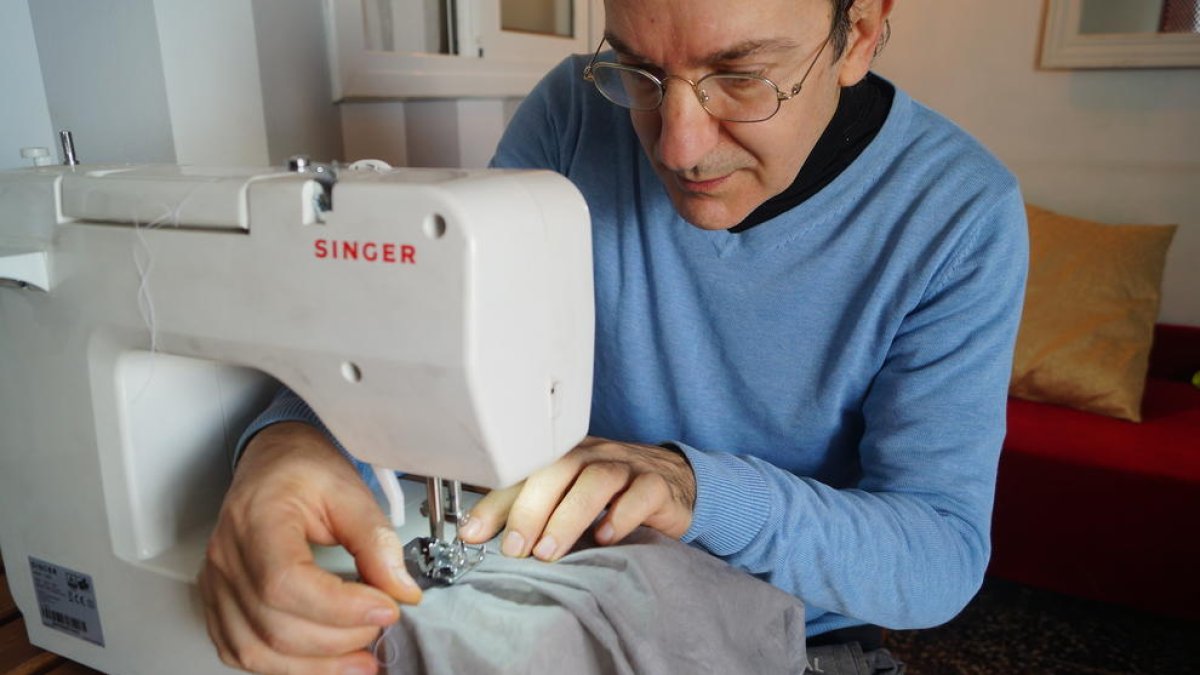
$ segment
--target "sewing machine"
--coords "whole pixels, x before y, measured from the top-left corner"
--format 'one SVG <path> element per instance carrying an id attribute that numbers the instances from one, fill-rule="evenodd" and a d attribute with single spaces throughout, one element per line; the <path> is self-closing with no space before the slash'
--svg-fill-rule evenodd
<path id="1" fill-rule="evenodd" d="M 224 673 L 207 633 L 193 581 L 231 473 L 231 452 L 242 431 L 283 383 L 304 398 L 350 451 L 389 477 L 393 470 L 493 487 L 514 483 L 572 448 L 586 433 L 592 378 L 593 305 L 589 222 L 584 200 L 564 178 L 547 172 L 328 168 L 296 159 L 289 168 L 207 169 L 171 166 L 46 166 L 0 173 L 0 540 L 9 582 L 33 643 L 108 673 Z M 436 503 L 457 494 L 429 478 L 429 526 L 410 516 L 400 537 L 453 543 L 438 527 L 461 506 Z M 419 490 L 384 487 L 411 508 L 427 499 Z"/>

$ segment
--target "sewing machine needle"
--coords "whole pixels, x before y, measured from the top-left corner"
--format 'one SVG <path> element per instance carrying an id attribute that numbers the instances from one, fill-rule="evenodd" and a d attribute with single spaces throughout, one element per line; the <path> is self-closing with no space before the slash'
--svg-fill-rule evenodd
<path id="1" fill-rule="evenodd" d="M 445 521 L 443 501 L 443 479 L 436 477 L 427 477 L 427 503 L 431 537 L 435 540 L 441 542 L 445 542 L 444 531 L 444 525 Z"/>

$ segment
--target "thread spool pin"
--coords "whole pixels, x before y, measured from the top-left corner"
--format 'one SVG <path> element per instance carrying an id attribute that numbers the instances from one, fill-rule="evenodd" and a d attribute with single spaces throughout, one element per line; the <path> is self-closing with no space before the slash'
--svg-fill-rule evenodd
<path id="1" fill-rule="evenodd" d="M 72 133 L 68 130 L 61 130 L 59 133 L 63 156 L 63 165 L 70 166 L 75 166 L 79 164 L 75 150 Z"/>

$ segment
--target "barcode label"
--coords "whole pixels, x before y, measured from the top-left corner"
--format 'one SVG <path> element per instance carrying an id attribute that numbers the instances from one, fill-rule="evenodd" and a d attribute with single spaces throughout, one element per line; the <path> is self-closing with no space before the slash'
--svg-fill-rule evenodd
<path id="1" fill-rule="evenodd" d="M 59 628 L 64 628 L 76 633 L 87 633 L 87 623 L 74 617 L 68 616 L 60 612 L 47 608 L 42 608 L 42 615 L 48 625 Z"/>
<path id="2" fill-rule="evenodd" d="M 104 642 L 92 576 L 36 558 L 29 557 L 35 592 L 43 625 L 104 647 Z"/>

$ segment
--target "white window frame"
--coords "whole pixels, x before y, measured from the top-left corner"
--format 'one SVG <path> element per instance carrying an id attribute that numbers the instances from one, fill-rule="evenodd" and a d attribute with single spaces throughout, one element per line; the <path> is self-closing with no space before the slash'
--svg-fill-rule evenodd
<path id="1" fill-rule="evenodd" d="M 367 48 L 362 0 L 324 0 L 333 101 L 382 99 L 461 98 L 500 98 L 526 95 L 548 70 L 569 54 L 585 52 L 591 47 L 590 25 L 595 15 L 589 0 L 576 0 L 573 14 L 574 38 L 568 38 L 501 31 L 499 0 L 458 0 L 456 31 L 460 53 L 456 55 L 372 50 Z"/>
<path id="2" fill-rule="evenodd" d="M 572 0 L 574 6 L 572 14 L 572 38 L 507 31 L 501 29 L 501 12 L 499 0 L 482 0 L 477 3 L 477 41 L 473 46 L 476 54 L 481 54 L 484 59 L 497 59 L 510 62 L 531 61 L 556 63 L 568 54 L 586 52 L 589 46 L 589 22 L 588 1 Z"/>
<path id="3" fill-rule="evenodd" d="M 1041 67 L 1047 69 L 1200 67 L 1200 34 L 1184 33 L 1085 34 L 1080 32 L 1082 12 L 1082 0 L 1048 0 L 1040 63 Z"/>

